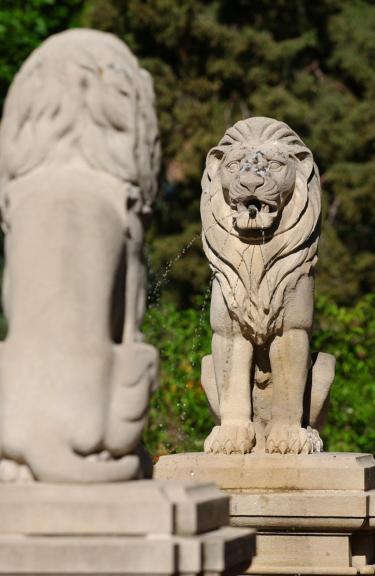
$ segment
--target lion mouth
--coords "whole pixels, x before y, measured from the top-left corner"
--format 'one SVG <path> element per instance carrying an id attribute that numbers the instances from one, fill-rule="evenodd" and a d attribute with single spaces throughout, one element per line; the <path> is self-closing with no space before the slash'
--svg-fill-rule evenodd
<path id="1" fill-rule="evenodd" d="M 257 215 L 262 209 L 262 203 L 258 200 L 256 199 L 252 201 L 250 205 L 247 206 L 247 208 L 250 218 L 254 219 Z"/>
<path id="2" fill-rule="evenodd" d="M 235 220 L 237 228 L 242 229 L 247 229 L 266 228 L 272 225 L 274 219 L 277 214 L 277 205 L 266 202 L 262 202 L 259 198 L 252 197 L 243 202 L 237 204 Z"/>
<path id="3" fill-rule="evenodd" d="M 255 218 L 259 212 L 267 213 L 276 212 L 277 208 L 276 204 L 271 203 L 262 201 L 255 197 L 250 197 L 245 201 L 238 204 L 237 208 L 238 214 L 245 211 L 249 214 L 251 218 Z"/>

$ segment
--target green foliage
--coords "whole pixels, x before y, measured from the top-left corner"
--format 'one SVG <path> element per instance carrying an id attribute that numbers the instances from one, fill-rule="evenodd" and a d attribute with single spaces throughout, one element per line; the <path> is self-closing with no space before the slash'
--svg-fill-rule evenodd
<path id="1" fill-rule="evenodd" d="M 1 0 L 0 7 L 0 107 L 1 107 L 8 87 L 15 73 L 32 50 L 38 46 L 46 37 L 75 24 L 75 19 L 83 5 L 83 0 L 44 0 Z"/>
<path id="2" fill-rule="evenodd" d="M 375 415 L 375 296 L 371 295 L 363 298 L 351 309 L 340 307 L 330 302 L 325 298 L 319 298 L 317 302 L 317 309 L 318 329 L 315 334 L 313 344 L 315 349 L 333 353 L 337 357 L 336 376 L 333 389 L 328 423 L 325 429 L 324 435 L 326 446 L 333 451 L 348 451 L 371 452 L 375 451 L 375 429 L 374 425 Z"/>
<path id="3" fill-rule="evenodd" d="M 146 444 L 152 454 L 157 455 L 171 452 L 194 451 L 202 449 L 203 441 L 212 427 L 213 421 L 200 382 L 200 362 L 202 357 L 210 352 L 210 332 L 207 307 L 208 297 L 207 292 L 204 302 L 192 309 L 178 310 L 172 303 L 151 308 L 147 315 L 144 328 L 147 340 L 157 346 L 161 355 L 161 376 L 162 386 L 152 399 L 149 424 L 145 437 Z M 373 452 L 375 448 L 375 431 L 373 426 L 375 414 L 375 297 L 366 296 L 352 308 L 339 307 L 324 297 L 317 298 L 316 328 L 312 343 L 313 350 L 333 353 L 337 358 L 336 375 L 331 394 L 331 401 L 328 421 L 323 434 L 326 451 L 341 451 Z"/>
<path id="4" fill-rule="evenodd" d="M 354 299 L 373 289 L 375 264 L 373 227 L 375 222 L 373 147 L 375 132 L 374 112 L 375 76 L 373 65 L 375 48 L 375 7 L 370 0 L 343 1 L 339 0 L 260 0 L 254 3 L 247 0 L 187 0 L 178 3 L 173 0 L 90 0 L 85 24 L 112 30 L 124 39 L 154 77 L 156 89 L 164 158 L 163 185 L 164 197 L 159 206 L 150 238 L 154 243 L 151 255 L 154 265 L 165 264 L 172 257 L 167 244 L 179 251 L 186 242 L 187 230 L 197 228 L 199 221 L 200 178 L 206 153 L 218 140 L 228 126 L 241 118 L 251 115 L 271 116 L 287 122 L 302 136 L 313 151 L 322 175 L 325 220 L 318 279 L 319 291 L 341 304 L 350 305 Z M 182 285 L 179 265 L 173 270 L 167 292 L 169 297 L 187 306 L 206 284 L 208 275 L 206 264 L 201 254 L 193 250 L 186 258 L 186 264 L 197 273 L 186 277 Z"/>
<path id="5" fill-rule="evenodd" d="M 200 382 L 200 365 L 203 354 L 209 353 L 211 338 L 207 315 L 207 308 L 209 293 L 207 292 L 205 299 L 193 309 L 179 310 L 171 303 L 149 309 L 144 325 L 144 330 L 147 341 L 154 344 L 160 350 L 161 364 L 161 386 L 152 399 L 148 426 L 145 432 L 145 442 L 151 454 L 156 455 L 178 451 L 196 451 L 202 449 L 202 440 L 208 435 L 213 423 Z"/>
<path id="6" fill-rule="evenodd" d="M 29 52 L 50 34 L 71 26 L 90 26 L 112 32 L 124 39 L 154 77 L 163 147 L 162 193 L 149 237 L 151 243 L 150 258 L 154 268 L 164 267 L 173 256 L 171 247 L 178 253 L 199 228 L 200 179 L 206 153 L 217 141 L 229 125 L 248 115 L 269 115 L 288 122 L 302 136 L 313 151 L 322 175 L 324 214 L 323 233 L 318 279 L 318 290 L 340 304 L 349 305 L 363 294 L 373 290 L 375 278 L 375 251 L 373 229 L 375 222 L 374 194 L 375 176 L 373 168 L 375 129 L 375 73 L 373 65 L 375 50 L 375 6 L 371 0 L 261 0 L 254 2 L 247 0 L 97 0 L 2 0 L 0 7 L 0 105 L 12 77 Z M 194 248 L 186 255 L 185 266 L 191 272 L 182 280 L 182 265 L 174 266 L 166 291 L 168 299 L 189 307 L 194 296 L 201 293 L 208 280 L 208 269 L 202 252 Z"/>

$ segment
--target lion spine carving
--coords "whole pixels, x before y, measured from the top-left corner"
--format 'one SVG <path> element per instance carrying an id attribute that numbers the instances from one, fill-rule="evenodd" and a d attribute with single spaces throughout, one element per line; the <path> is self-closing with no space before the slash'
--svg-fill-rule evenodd
<path id="1" fill-rule="evenodd" d="M 322 353 L 312 363 L 309 351 L 309 339 L 312 327 L 314 275 L 320 229 L 320 188 L 319 175 L 311 153 L 294 131 L 284 123 L 268 118 L 259 117 L 240 121 L 227 131 L 217 146 L 209 152 L 203 177 L 201 208 L 204 249 L 213 273 L 213 287 L 211 304 L 212 356 L 206 357 L 202 364 L 202 382 L 212 408 L 219 422 L 205 442 L 205 451 L 217 453 L 249 452 L 255 448 L 270 452 L 293 453 L 320 451 L 322 445 L 317 429 L 321 425 L 334 373 L 334 358 Z"/>
<path id="2" fill-rule="evenodd" d="M 0 378 L 0 445 L 2 478 L 15 479 L 24 475 L 41 480 L 89 482 L 127 480 L 143 474 L 139 445 L 150 394 L 157 381 L 157 353 L 152 347 L 142 343 L 139 330 L 144 308 L 145 276 L 142 254 L 145 215 L 150 211 L 157 190 L 160 150 L 152 82 L 125 44 L 110 34 L 89 30 L 71 30 L 50 38 L 28 58 L 13 82 L 6 101 L 0 136 L 0 188 L 3 225 L 6 235 L 6 264 L 3 292 L 4 307 L 9 325 L 8 335 L 1 347 Z"/>

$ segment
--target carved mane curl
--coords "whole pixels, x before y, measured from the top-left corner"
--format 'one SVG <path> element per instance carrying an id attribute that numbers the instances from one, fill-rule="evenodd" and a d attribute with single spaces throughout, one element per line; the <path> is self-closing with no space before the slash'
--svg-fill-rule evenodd
<path id="1" fill-rule="evenodd" d="M 233 225 L 230 207 L 225 200 L 219 176 L 210 174 L 207 164 L 202 180 L 202 194 L 201 209 L 203 228 L 203 246 L 215 277 L 219 283 L 229 311 L 256 343 L 264 343 L 267 334 L 275 334 L 281 331 L 283 324 L 283 312 L 284 294 L 287 287 L 294 288 L 302 277 L 311 275 L 316 263 L 320 224 L 320 187 L 319 174 L 311 153 L 294 131 L 284 123 L 266 117 L 256 117 L 240 121 L 227 131 L 217 147 L 224 152 L 237 143 L 252 146 L 269 142 L 281 142 L 286 145 L 296 164 L 296 176 L 295 187 L 289 201 L 284 207 L 276 228 L 266 232 L 257 239 L 242 239 Z"/>
<path id="2" fill-rule="evenodd" d="M 104 171 L 119 179 L 130 182 L 139 187 L 143 205 L 150 205 L 156 193 L 160 154 L 158 128 L 153 106 L 154 95 L 152 81 L 147 72 L 139 67 L 137 61 L 123 42 L 109 34 L 93 30 L 73 29 L 51 37 L 29 57 L 18 73 L 9 92 L 5 106 L 0 138 L 0 155 L 1 191 L 2 197 L 8 183 L 40 167 L 65 165 L 71 160 L 82 159 L 87 166 Z"/>

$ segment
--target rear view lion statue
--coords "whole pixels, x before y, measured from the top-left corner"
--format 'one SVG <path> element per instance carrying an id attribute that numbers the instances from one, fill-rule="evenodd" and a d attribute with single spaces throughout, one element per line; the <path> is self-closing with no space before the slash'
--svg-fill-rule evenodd
<path id="1" fill-rule="evenodd" d="M 6 237 L 6 265 L 3 286 L 3 303 L 10 330 L 1 347 L 0 370 L 0 474 L 6 481 L 29 477 L 47 481 L 101 482 L 131 479 L 143 474 L 140 441 L 150 394 L 157 381 L 157 352 L 143 342 L 139 329 L 145 303 L 145 273 L 142 257 L 144 227 L 157 190 L 160 150 L 152 81 L 123 42 L 108 33 L 77 29 L 51 37 L 28 58 L 13 82 L 6 101 L 0 136 L 0 189 L 3 227 Z"/>
<path id="2" fill-rule="evenodd" d="M 334 376 L 334 357 L 320 352 L 314 359 L 310 357 L 309 343 L 313 319 L 314 268 L 316 263 L 320 228 L 320 184 L 318 171 L 310 151 L 295 133 L 284 123 L 269 118 L 255 117 L 237 123 L 227 131 L 217 147 L 209 152 L 203 177 L 201 209 L 204 249 L 213 272 L 211 311 L 212 341 L 212 355 L 204 358 L 202 364 L 202 380 L 209 402 L 218 422 L 205 442 L 205 451 L 216 453 L 247 453 L 256 448 L 272 453 L 310 453 L 323 449 L 318 430 L 323 422 L 327 406 L 329 390 Z"/>

